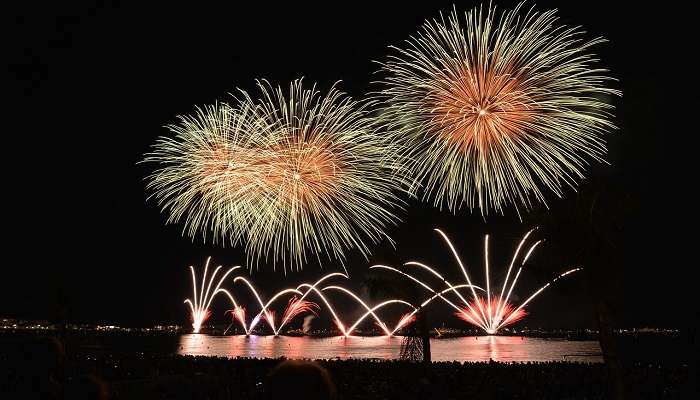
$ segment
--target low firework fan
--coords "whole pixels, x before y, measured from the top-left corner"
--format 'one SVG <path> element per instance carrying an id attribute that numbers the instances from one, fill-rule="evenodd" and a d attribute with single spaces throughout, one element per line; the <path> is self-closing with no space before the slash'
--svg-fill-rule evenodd
<path id="1" fill-rule="evenodd" d="M 313 86 L 307 90 L 299 79 L 291 84 L 287 93 L 265 81 L 257 82 L 262 94 L 257 100 L 243 90 L 232 105 L 221 104 L 199 110 L 194 117 L 181 117 L 181 124 L 169 127 L 175 134 L 175 138 L 160 138 L 145 160 L 159 163 L 160 168 L 150 176 L 149 187 L 163 209 L 170 213 L 169 222 L 184 221 L 187 236 L 212 235 L 213 241 L 234 244 L 244 243 L 251 262 L 270 261 L 275 265 L 280 262 L 286 267 L 300 268 L 310 255 L 320 261 L 325 258 L 343 261 L 347 250 L 356 249 L 366 257 L 369 253 L 368 243 L 375 243 L 387 237 L 385 229 L 398 221 L 391 210 L 402 205 L 397 196 L 396 163 L 391 160 L 391 146 L 383 136 L 378 135 L 375 122 L 368 114 L 371 103 L 354 101 L 333 86 L 324 96 Z"/>
<path id="2" fill-rule="evenodd" d="M 465 204 L 470 209 L 479 208 L 484 216 L 492 209 L 501 213 L 506 205 L 529 208 L 535 203 L 545 203 L 544 187 L 560 197 L 565 186 L 575 187 L 590 160 L 603 161 L 606 150 L 604 134 L 616 127 L 611 121 L 609 98 L 621 92 L 604 86 L 611 80 L 606 70 L 594 67 L 597 59 L 590 51 L 591 47 L 604 41 L 601 37 L 585 42 L 581 29 L 557 25 L 556 11 L 521 13 L 522 3 L 513 10 L 499 13 L 494 7 L 472 9 L 461 18 L 455 9 L 448 17 L 426 22 L 419 33 L 407 40 L 404 48 L 393 48 L 394 52 L 382 66 L 384 87 L 377 95 L 384 105 L 380 118 L 395 142 L 402 145 L 400 152 L 408 173 L 412 194 L 422 193 L 422 198 L 454 212 Z"/>

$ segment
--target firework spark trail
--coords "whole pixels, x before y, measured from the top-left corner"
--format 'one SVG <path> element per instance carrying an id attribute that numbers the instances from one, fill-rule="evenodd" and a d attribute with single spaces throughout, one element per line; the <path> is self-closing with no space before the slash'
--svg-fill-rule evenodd
<path id="1" fill-rule="evenodd" d="M 348 275 L 338 272 L 334 272 L 336 273 L 331 273 L 324 276 L 319 279 L 304 292 L 299 301 L 305 301 L 306 296 L 315 288 L 319 285 L 326 280 L 336 276 L 341 276 L 347 279 Z M 290 318 L 283 317 L 279 327 L 278 326 L 278 331 L 280 331 L 288 321 Z M 309 284 L 302 284 L 295 289 L 299 290 L 303 288 L 302 287 Z"/>
<path id="2" fill-rule="evenodd" d="M 522 247 L 528 238 L 537 228 L 537 226 L 526 233 L 519 243 L 517 247 L 508 269 L 502 288 L 499 299 L 503 299 L 504 292 L 514 264 L 520 252 Z M 507 302 L 507 297 L 503 303 L 504 307 Z M 534 247 L 528 252 L 528 256 L 534 249 Z M 500 316 L 500 311 L 496 313 Z M 528 257 L 525 258 L 526 261 Z M 536 244 L 540 242 L 538 241 Z"/>
<path id="3" fill-rule="evenodd" d="M 370 267 L 370 269 L 384 269 L 399 273 L 400 274 L 409 278 L 428 290 L 434 293 L 444 301 L 455 309 L 457 310 L 461 310 L 461 308 L 448 299 L 441 295 L 444 292 L 438 292 L 428 285 L 422 281 L 409 274 L 402 271 L 396 268 L 384 265 L 375 265 Z M 457 289 L 459 287 L 469 287 L 475 289 L 485 290 L 479 287 L 469 284 L 465 285 L 461 285 L 453 286 L 443 279 L 443 282 L 449 286 L 448 291 L 452 291 L 457 294 L 460 298 L 464 300 L 464 299 Z M 415 265 L 422 266 L 424 265 L 416 262 L 411 262 L 407 265 Z M 466 304 L 471 307 L 468 302 Z"/>
<path id="4" fill-rule="evenodd" d="M 385 335 L 390 336 L 394 333 L 388 329 L 386 323 L 374 312 L 379 309 L 391 304 L 403 304 L 413 308 L 412 304 L 399 299 L 393 299 L 385 301 L 375 306 L 371 307 L 351 291 L 341 286 L 331 285 L 320 290 L 314 285 L 303 283 L 297 288 L 308 288 L 307 293 L 314 291 L 324 303 L 334 319 L 335 324 L 345 337 L 350 337 L 352 333 L 360 323 L 369 316 L 373 317 L 377 325 L 384 331 Z M 329 290 L 335 290 L 340 291 L 349 295 L 367 311 L 348 327 L 342 320 L 333 306 L 323 292 Z"/>
<path id="5" fill-rule="evenodd" d="M 302 284 L 297 287 L 298 290 L 308 286 L 308 288 L 300 300 L 302 300 L 310 293 L 313 291 L 319 296 L 326 305 L 333 316 L 337 326 L 344 336 L 349 337 L 357 323 L 353 324 L 353 328 L 349 329 L 345 329 L 345 325 L 339 317 L 330 303 L 321 291 L 332 289 L 330 290 L 340 290 L 350 295 L 368 311 L 368 314 L 374 317 L 377 324 L 384 330 L 387 335 L 390 335 L 385 323 L 374 313 L 375 309 L 372 309 L 357 296 L 353 293 L 345 288 L 338 286 L 331 286 L 324 288 L 320 291 L 316 288 L 320 283 L 335 276 L 342 276 L 347 279 L 348 275 L 341 273 L 332 273 L 323 277 L 312 285 L 305 283 Z"/>
<path id="6" fill-rule="evenodd" d="M 440 279 L 449 287 L 453 287 L 453 285 L 442 276 L 438 272 L 424 264 L 414 261 L 410 261 L 403 264 L 408 266 L 412 265 L 421 267 L 427 270 Z M 472 306 L 464 297 L 458 290 L 452 291 L 457 295 L 462 302 L 467 305 L 471 312 L 473 311 Z M 472 289 L 485 290 L 482 288 L 477 286 L 473 286 Z"/>
<path id="7" fill-rule="evenodd" d="M 524 307 L 554 282 L 565 276 L 582 269 L 578 268 L 568 270 L 540 288 L 517 307 L 513 306 L 508 301 L 525 264 L 542 240 L 537 241 L 531 245 L 522 260 L 514 278 L 510 281 L 512 269 L 522 249 L 534 229 L 527 232 L 521 240 L 515 251 L 502 286 L 500 296 L 491 294 L 489 267 L 488 235 L 485 236 L 484 245 L 486 280 L 486 290 L 474 286 L 456 250 L 447 235 L 439 229 L 435 229 L 446 242 L 465 277 L 467 284 L 461 285 L 453 285 L 435 270 L 423 264 L 416 262 L 409 262 L 405 264 L 422 267 L 441 280 L 448 287 L 441 292 L 437 292 L 426 283 L 411 275 L 396 268 L 383 265 L 377 265 L 369 267 L 389 270 L 400 274 L 414 281 L 435 294 L 420 306 L 423 307 L 435 298 L 439 298 L 456 310 L 456 315 L 467 322 L 479 327 L 490 334 L 494 334 L 506 326 L 514 323 L 523 318 L 526 314 Z M 448 292 L 456 293 L 465 306 L 460 307 L 442 295 Z M 472 292 L 472 299 L 468 302 L 457 289 L 461 287 L 469 287 Z M 478 296 L 475 289 L 485 290 L 486 294 L 485 298 Z M 509 288 L 505 298 L 502 296 L 510 282 Z"/>
<path id="8" fill-rule="evenodd" d="M 405 276 L 432 293 L 431 297 L 424 301 L 417 307 L 406 301 L 399 299 L 387 300 L 373 306 L 369 305 L 353 292 L 341 286 L 333 285 L 327 286 L 319 290 L 318 286 L 326 280 L 338 276 L 349 277 L 345 274 L 339 272 L 327 274 L 312 284 L 303 283 L 294 288 L 283 289 L 273 295 L 268 301 L 264 302 L 254 285 L 244 277 L 238 276 L 233 279 L 234 284 L 239 281 L 243 282 L 253 294 L 260 307 L 260 311 L 254 316 L 249 326 L 246 326 L 245 310 L 236 300 L 231 292 L 220 286 L 231 272 L 240 267 L 236 266 L 230 269 L 214 284 L 221 266 L 217 267 L 209 278 L 208 275 L 209 257 L 206 262 L 201 286 L 197 286 L 194 268 L 190 267 L 192 273 L 194 300 L 186 299 L 192 314 L 194 332 L 199 333 L 202 324 L 210 315 L 209 307 L 216 296 L 220 293 L 225 294 L 233 303 L 233 309 L 226 311 L 231 313 L 233 321 L 238 321 L 248 336 L 261 319 L 265 320 L 275 335 L 279 335 L 285 325 L 297 315 L 304 313 L 310 313 L 316 316 L 320 308 L 316 303 L 306 300 L 307 296 L 313 292 L 318 295 L 332 315 L 338 328 L 346 338 L 351 336 L 355 329 L 367 318 L 371 316 L 388 337 L 415 320 L 415 314 L 433 300 L 439 298 L 452 307 L 460 318 L 483 329 L 490 334 L 494 334 L 500 329 L 519 320 L 526 315 L 524 307 L 554 282 L 571 273 L 581 270 L 577 268 L 565 272 L 540 288 L 518 306 L 514 307 L 508 301 L 525 264 L 542 240 L 536 241 L 526 252 L 514 277 L 510 280 L 512 269 L 523 247 L 533 230 L 528 231 L 518 245 L 502 285 L 500 296 L 492 295 L 490 285 L 490 273 L 486 277 L 486 289 L 473 285 L 466 270 L 449 238 L 441 231 L 436 229 L 450 248 L 467 281 L 465 284 L 453 285 L 434 269 L 424 264 L 414 261 L 408 262 L 404 265 L 422 268 L 441 280 L 448 287 L 438 292 L 426 283 L 410 274 L 393 267 L 382 265 L 374 265 L 370 269 L 385 269 Z M 338 291 L 343 292 L 364 308 L 365 312 L 350 325 L 345 324 L 324 293 L 328 291 Z M 391 304 L 400 304 L 410 307 L 412 311 L 403 315 L 392 329 L 377 315 L 377 311 Z M 285 295 L 291 295 L 278 326 L 276 325 L 275 311 L 269 308 L 278 298 Z M 443 295 L 453 293 L 462 301 L 464 307 L 459 306 Z M 485 270 L 489 272 L 488 259 L 488 234 L 485 238 Z M 468 301 L 458 289 L 469 288 L 474 296 Z M 476 296 L 476 289 L 485 292 L 486 298 Z M 505 299 L 501 297 L 509 285 Z"/>
<path id="9" fill-rule="evenodd" d="M 273 311 L 269 309 L 269 306 L 278 298 L 288 293 L 292 293 L 301 296 L 302 294 L 299 290 L 292 288 L 284 289 L 278 292 L 266 303 L 264 303 L 254 286 L 246 278 L 238 276 L 234 278 L 234 284 L 238 281 L 243 281 L 254 295 L 258 302 L 261 308 L 260 312 L 255 317 L 248 328 L 247 335 L 253 330 L 260 319 L 261 315 L 267 322 L 273 332 L 277 335 L 278 331 L 274 323 L 274 315 Z"/>
<path id="10" fill-rule="evenodd" d="M 262 149 L 261 133 L 268 129 L 260 125 L 255 108 L 245 103 L 235 109 L 224 102 L 213 105 L 197 109 L 195 115 L 179 117 L 179 124 L 167 126 L 176 137 L 160 137 L 144 161 L 155 163 L 160 167 L 148 177 L 147 189 L 153 191 L 149 198 L 155 198 L 163 212 L 169 213 L 167 223 L 183 222 L 183 233 L 194 238 L 200 231 L 206 242 L 207 232 L 211 232 L 213 241 L 228 239 L 229 243 L 236 244 L 244 237 L 246 229 L 252 220 L 250 198 L 267 169 L 265 160 L 270 158 L 270 154 Z M 251 149 L 260 149 L 257 153 Z"/>
<path id="11" fill-rule="evenodd" d="M 297 296 L 293 296 L 293 297 L 289 299 L 287 307 L 283 314 L 283 320 L 292 320 L 294 317 L 303 313 L 310 313 L 314 315 L 314 316 L 318 316 L 318 312 L 320 308 L 316 303 L 304 300 L 300 300 Z M 281 323 L 276 332 L 277 335 L 282 327 Z"/>
<path id="12" fill-rule="evenodd" d="M 370 244 L 389 239 L 385 230 L 399 220 L 392 212 L 404 204 L 397 195 L 401 177 L 395 170 L 399 166 L 392 158 L 394 145 L 378 132 L 378 124 L 369 114 L 374 102 L 356 102 L 333 86 L 326 94 L 321 94 L 314 85 L 305 89 L 300 79 L 291 83 L 287 92 L 264 81 L 259 81 L 260 96 L 256 99 L 243 90 L 230 104 L 218 104 L 198 109 L 194 115 L 180 117 L 179 123 L 168 127 L 175 137 L 160 137 L 143 161 L 157 165 L 157 169 L 148 177 L 147 188 L 168 218 L 167 223 L 183 223 L 183 234 L 232 245 L 244 244 L 251 265 L 270 260 L 274 266 L 280 261 L 284 267 L 300 268 L 310 257 L 320 260 L 323 255 L 343 263 L 346 251 L 355 250 L 368 257 Z"/>
<path id="13" fill-rule="evenodd" d="M 349 327 L 345 332 L 346 332 L 345 336 L 350 336 L 352 332 L 367 316 L 372 315 L 378 324 L 382 327 L 386 335 L 390 336 L 391 334 L 386 325 L 375 312 L 377 310 L 387 305 L 396 303 L 408 305 L 409 307 L 414 308 L 411 304 L 405 301 L 397 299 L 388 300 L 372 307 L 368 305 L 358 296 L 348 289 L 334 285 L 323 288 L 322 291 L 331 290 L 339 290 L 349 295 L 366 309 L 366 312 Z"/>
<path id="14" fill-rule="evenodd" d="M 402 316 L 397 324 L 394 329 L 394 331 L 398 331 L 404 327 L 409 325 L 415 321 L 416 319 L 415 315 L 411 313 L 407 313 Z"/>
<path id="15" fill-rule="evenodd" d="M 220 279 L 215 287 L 214 292 L 210 295 L 212 284 L 215 279 L 218 272 L 223 266 L 218 266 L 210 277 L 207 285 L 207 275 L 208 267 L 211 257 L 209 257 L 206 262 L 199 295 L 197 295 L 197 288 L 196 275 L 193 267 L 190 265 L 193 287 L 193 300 L 187 299 L 183 302 L 189 305 L 191 311 L 192 323 L 194 333 L 199 333 L 202 325 L 206 321 L 210 315 L 209 306 L 218 292 L 221 291 L 220 287 L 227 276 L 233 271 L 241 267 L 236 266 L 229 269 Z M 207 286 L 206 293 L 204 290 L 204 286 Z"/>
<path id="16" fill-rule="evenodd" d="M 459 284 L 461 285 L 456 285 L 451 288 L 447 288 L 440 292 L 435 292 L 435 294 L 421 303 L 421 304 L 407 315 L 404 315 L 397 325 L 391 333 L 393 335 L 402 327 L 407 325 L 407 323 L 400 324 L 406 318 L 414 318 L 415 314 L 422 308 L 426 306 L 434 300 L 434 299 L 439 298 L 444 301 L 445 299 L 442 295 L 455 289 L 464 288 L 471 286 L 467 284 Z"/>
<path id="17" fill-rule="evenodd" d="M 527 299 L 513 311 L 510 316 L 503 321 L 500 326 L 497 327 L 497 329 L 506 325 L 510 323 L 510 319 L 512 315 L 516 313 L 522 309 L 532 300 L 548 287 L 555 282 L 561 278 L 574 272 L 582 270 L 582 268 L 574 268 L 563 273 L 558 276 L 554 279 L 543 286 L 535 292 Z"/>
<path id="18" fill-rule="evenodd" d="M 485 264 L 486 285 L 487 287 L 487 299 L 490 299 L 487 303 L 487 310 L 489 326 L 493 326 L 493 322 L 491 305 L 492 301 L 491 302 L 490 285 L 489 279 L 488 246 L 488 241 L 489 235 L 485 235 L 484 247 L 484 251 L 485 257 L 484 256 Z M 483 309 L 483 306 L 478 308 Z"/>
<path id="19" fill-rule="evenodd" d="M 384 265 L 375 265 L 370 267 L 370 269 L 384 269 L 396 272 L 407 277 L 433 293 L 438 293 L 435 290 L 424 282 L 407 273 L 404 272 L 396 268 Z M 456 290 L 459 286 L 466 287 L 473 287 L 480 290 L 485 290 L 477 286 L 471 285 L 461 286 L 463 285 L 452 286 L 448 281 L 444 280 L 442 281 L 450 287 L 447 289 L 452 291 L 461 297 L 461 295 L 458 290 Z M 424 265 L 416 262 L 411 262 L 404 265 L 417 265 L 422 266 Z M 444 299 L 447 303 L 452 305 L 456 307 L 450 300 Z"/>
<path id="20" fill-rule="evenodd" d="M 466 270 L 456 250 L 447 236 L 439 229 L 433 229 L 441 235 L 448 245 L 450 249 L 462 271 L 466 279 L 468 284 L 471 285 L 471 289 L 473 297 L 475 298 L 477 297 L 476 293 L 474 289 L 476 287 L 472 283 Z M 484 321 L 486 319 L 484 313 L 483 309 L 480 304 L 477 304 Z M 469 308 L 471 309 L 471 305 Z M 469 305 L 469 303 L 466 304 Z"/>
<path id="21" fill-rule="evenodd" d="M 367 317 L 371 315 L 375 317 L 376 324 L 383 330 L 386 336 L 391 336 L 392 332 L 388 328 L 385 322 L 378 317 L 374 312 L 388 305 L 393 304 L 401 304 L 406 305 L 415 310 L 414 306 L 407 302 L 402 300 L 396 299 L 390 299 L 382 302 L 370 308 L 367 308 L 367 311 L 361 316 L 346 330 L 350 336 L 357 326 L 364 321 Z"/>
<path id="22" fill-rule="evenodd" d="M 448 281 L 440 274 L 432 268 L 422 263 L 414 261 L 410 261 L 403 264 L 406 266 L 417 266 L 427 270 L 444 282 L 449 288 L 454 286 Z M 463 296 L 458 290 L 454 290 L 454 292 L 462 301 L 466 303 L 466 299 Z M 476 286 L 476 289 L 483 290 L 482 288 Z"/>
<path id="23" fill-rule="evenodd" d="M 491 300 L 491 307 L 494 309 L 500 309 L 502 304 L 504 308 L 497 313 L 493 313 L 487 329 L 485 331 L 492 334 L 497 332 L 501 328 L 505 326 L 516 322 L 526 316 L 525 311 L 521 309 L 515 310 L 512 305 L 508 303 L 501 303 L 501 299 L 497 297 L 493 297 Z M 481 326 L 479 322 L 479 315 L 473 312 L 465 307 L 462 311 L 454 313 L 456 316 L 474 325 Z M 482 304 L 486 304 L 486 299 L 479 297 L 471 302 L 475 303 L 478 302 Z M 508 322 L 501 325 L 501 323 L 503 316 L 508 316 Z"/>
<path id="24" fill-rule="evenodd" d="M 224 331 L 224 335 L 226 334 L 230 327 L 236 320 L 241 324 L 243 328 L 245 333 L 248 334 L 248 332 L 245 321 L 245 308 L 241 306 L 236 305 L 234 300 L 234 309 L 228 310 L 223 314 L 231 313 L 232 319 L 231 325 Z M 233 300 L 232 296 L 229 297 Z"/>
<path id="25" fill-rule="evenodd" d="M 523 260 L 512 282 L 505 299 L 503 301 L 499 314 L 499 319 L 503 319 L 504 314 L 503 309 L 508 305 L 509 305 L 508 301 L 512 292 L 512 291 L 516 284 L 522 270 L 525 264 L 534 250 L 543 240 L 539 240 L 531 246 Z M 508 274 L 503 284 L 503 288 L 505 288 L 508 282 Z M 517 257 L 517 250 L 516 255 Z"/>
<path id="26" fill-rule="evenodd" d="M 605 135 L 616 128 L 612 120 L 610 99 L 622 92 L 604 86 L 615 79 L 609 77 L 606 70 L 595 66 L 599 60 L 591 51 L 592 47 L 606 41 L 600 37 L 586 41 L 580 28 L 560 25 L 555 10 L 539 13 L 531 9 L 523 13 L 523 2 L 512 10 L 500 12 L 490 5 L 473 9 L 460 18 L 455 8 L 447 17 L 425 22 L 419 32 L 409 38 L 403 48 L 392 47 L 392 53 L 382 65 L 383 86 L 375 96 L 383 107 L 379 119 L 397 147 L 411 192 L 441 208 L 445 206 L 453 212 L 465 205 L 470 209 L 478 207 L 483 216 L 491 210 L 502 213 L 506 205 L 529 208 L 536 202 L 546 204 L 544 191 L 548 190 L 561 198 L 565 187 L 575 188 L 590 161 L 605 162 Z"/>
<path id="27" fill-rule="evenodd" d="M 267 310 L 262 317 L 264 319 L 265 319 L 272 328 L 274 332 L 275 313 L 276 314 L 274 310 Z"/>
<path id="28" fill-rule="evenodd" d="M 308 287 L 309 289 L 307 293 L 311 291 L 315 292 L 319 297 L 326 305 L 327 308 L 333 317 L 334 321 L 338 328 L 343 334 L 345 337 L 349 336 L 345 328 L 345 327 L 340 318 L 331 304 L 318 288 L 310 284 L 304 283 L 298 286 L 301 287 Z"/>
<path id="29" fill-rule="evenodd" d="M 234 297 L 228 290 L 222 288 L 213 293 L 217 294 L 220 292 L 224 293 L 229 299 L 233 305 L 233 309 L 226 312 L 232 312 L 232 317 L 236 317 L 241 324 L 244 331 L 248 334 L 249 332 L 248 328 L 245 322 L 245 308 L 239 305 L 236 301 Z"/>

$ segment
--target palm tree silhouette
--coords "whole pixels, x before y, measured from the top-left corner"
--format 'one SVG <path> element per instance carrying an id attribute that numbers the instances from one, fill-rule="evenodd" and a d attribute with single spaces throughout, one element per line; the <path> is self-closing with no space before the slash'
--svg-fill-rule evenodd
<path id="1" fill-rule="evenodd" d="M 581 186 L 575 196 L 562 202 L 555 208 L 532 213 L 524 218 L 525 222 L 538 225 L 548 233 L 546 235 L 552 246 L 560 250 L 559 259 L 552 259 L 551 268 L 558 268 L 563 264 L 583 267 L 583 281 L 587 292 L 594 302 L 601 349 L 611 378 L 611 397 L 618 399 L 626 397 L 621 361 L 614 335 L 614 320 L 610 305 L 612 294 L 619 291 L 619 279 L 614 279 L 622 270 L 620 245 L 622 241 L 623 226 L 626 212 L 633 206 L 630 202 L 630 197 L 617 185 L 604 179 L 598 179 Z"/>

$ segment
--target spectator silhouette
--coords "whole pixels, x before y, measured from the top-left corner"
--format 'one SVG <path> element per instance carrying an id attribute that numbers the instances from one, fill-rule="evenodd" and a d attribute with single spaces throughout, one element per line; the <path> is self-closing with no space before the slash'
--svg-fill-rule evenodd
<path id="1" fill-rule="evenodd" d="M 107 388 L 104 382 L 103 382 L 98 378 L 93 375 L 83 375 L 69 381 L 66 385 L 64 393 L 64 399 L 71 399 L 100 400 L 105 400 L 109 398 Z"/>
<path id="2" fill-rule="evenodd" d="M 61 342 L 55 338 L 51 337 L 41 337 L 36 339 L 28 340 L 20 347 L 19 359 L 16 360 L 19 374 L 19 378 L 18 387 L 14 388 L 15 390 L 20 389 L 26 394 L 32 394 L 40 398 L 52 399 L 56 399 L 60 397 L 61 385 L 63 378 L 63 371 L 65 354 Z"/>
<path id="3" fill-rule="evenodd" d="M 327 370 L 314 362 L 299 360 L 285 360 L 276 366 L 270 373 L 267 378 L 264 389 L 264 399 L 298 398 L 312 400 L 335 400 L 337 395 L 336 389 Z"/>

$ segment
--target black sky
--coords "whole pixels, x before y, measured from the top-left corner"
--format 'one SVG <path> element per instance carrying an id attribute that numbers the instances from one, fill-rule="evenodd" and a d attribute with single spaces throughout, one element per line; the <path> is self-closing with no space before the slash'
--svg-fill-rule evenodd
<path id="1" fill-rule="evenodd" d="M 401 44 L 426 19 L 451 10 L 452 2 L 430 1 L 417 5 L 410 2 L 320 5 L 225 2 L 228 5 L 128 6 L 113 3 L 87 6 L 31 6 L 10 15 L 9 82 L 12 104 L 8 118 L 17 124 L 6 131 L 6 198 L 12 202 L 7 209 L 6 272 L 0 316 L 56 319 L 136 325 L 185 321 L 182 299 L 190 293 L 187 265 L 201 265 L 209 254 L 218 264 L 233 265 L 246 261 L 239 249 L 223 249 L 181 237 L 180 226 L 167 226 L 155 203 L 147 202 L 144 181 L 150 167 L 137 164 L 157 136 L 168 133 L 162 126 L 200 105 L 227 98 L 238 87 L 251 90 L 257 77 L 284 85 L 300 76 L 325 88 L 342 79 L 341 88 L 359 99 L 370 90 L 377 61 L 384 59 L 389 45 Z M 676 226 L 693 226 L 687 217 L 696 206 L 682 172 L 674 164 L 679 156 L 665 116 L 680 100 L 670 94 L 667 81 L 677 78 L 676 59 L 666 57 L 670 21 L 662 16 L 664 10 L 616 5 L 609 1 L 565 2 L 540 1 L 535 4 L 541 10 L 557 7 L 563 23 L 584 26 L 589 38 L 604 36 L 610 42 L 595 48 L 625 96 L 615 100 L 618 131 L 609 137 L 610 165 L 594 165 L 588 179 L 616 187 L 624 196 L 623 233 L 618 244 L 619 262 L 609 275 L 619 325 L 686 325 L 687 270 L 694 265 L 681 254 L 693 237 Z M 412 258 L 442 264 L 450 274 L 458 271 L 432 229 L 439 226 L 449 232 L 476 275 L 481 276 L 483 233 L 492 233 L 492 264 L 506 264 L 517 239 L 539 216 L 521 223 L 514 212 L 484 219 L 465 210 L 454 216 L 414 202 L 402 217 L 406 221 L 391 232 L 398 243 L 395 251 L 384 242 L 369 261 L 353 256 L 347 266 L 356 283 L 361 281 L 369 265 L 378 261 L 395 265 Z M 592 325 L 591 306 L 581 283 L 572 278 L 542 297 L 532 308 L 528 324 L 548 327 Z M 322 272 L 317 265 L 308 265 L 302 273 L 273 272 L 264 266 L 253 276 L 264 288 L 299 282 L 338 269 L 326 263 Z M 549 251 L 557 255 L 562 249 L 541 247 L 522 286 L 532 288 L 555 271 L 541 266 Z M 576 196 L 570 189 L 563 199 L 550 198 L 553 213 L 564 212 Z M 479 3 L 460 1 L 457 10 L 466 10 Z M 498 6 L 510 8 L 515 2 L 497 2 Z M 684 136 L 698 133 L 686 127 Z"/>

